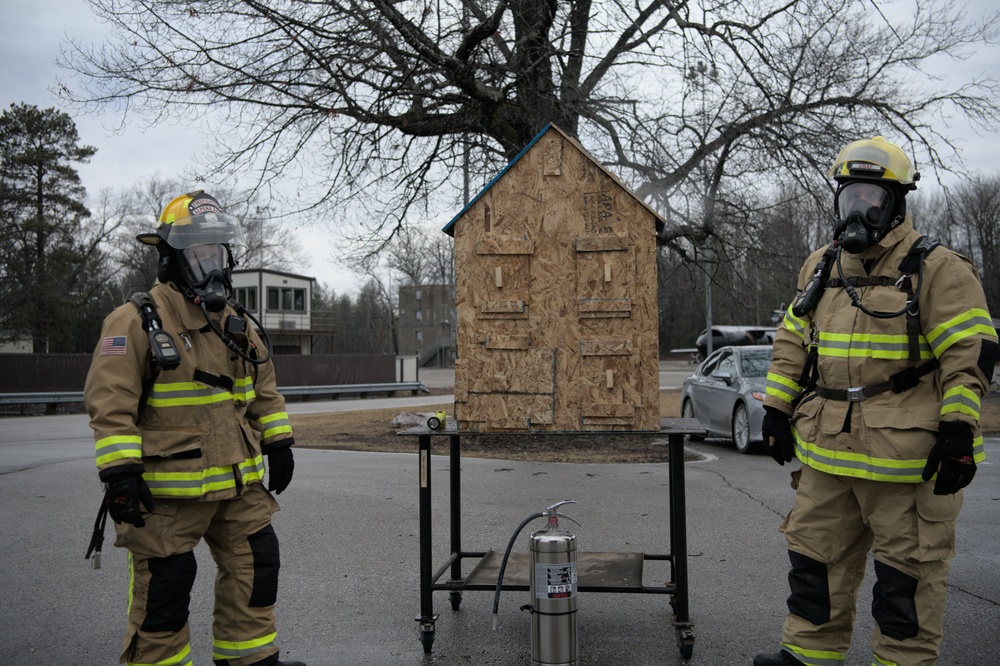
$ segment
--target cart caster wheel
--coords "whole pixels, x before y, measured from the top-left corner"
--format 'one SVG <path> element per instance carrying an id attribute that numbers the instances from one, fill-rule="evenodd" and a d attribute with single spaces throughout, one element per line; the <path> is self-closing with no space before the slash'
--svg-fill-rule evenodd
<path id="1" fill-rule="evenodd" d="M 450 598 L 451 607 L 453 611 L 458 611 L 462 600 L 462 596 L 460 592 L 451 592 L 449 596 Z"/>
<path id="2" fill-rule="evenodd" d="M 422 631 L 420 636 L 420 640 L 423 646 L 423 650 L 425 654 L 430 654 L 432 646 L 435 636 L 433 631 Z"/>
<path id="3" fill-rule="evenodd" d="M 694 642 L 695 638 L 690 626 L 683 626 L 676 629 L 676 635 L 677 643 L 681 657 L 686 660 L 691 658 L 693 654 Z"/>

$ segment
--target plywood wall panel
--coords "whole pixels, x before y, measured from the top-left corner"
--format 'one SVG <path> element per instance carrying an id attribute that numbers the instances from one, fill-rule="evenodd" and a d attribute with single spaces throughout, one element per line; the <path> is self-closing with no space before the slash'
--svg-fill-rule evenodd
<path id="1" fill-rule="evenodd" d="M 659 430 L 655 239 L 657 217 L 613 176 L 598 165 L 579 144 L 553 126 L 472 203 L 454 223 L 458 354 L 456 369 L 456 419 L 464 430 Z"/>

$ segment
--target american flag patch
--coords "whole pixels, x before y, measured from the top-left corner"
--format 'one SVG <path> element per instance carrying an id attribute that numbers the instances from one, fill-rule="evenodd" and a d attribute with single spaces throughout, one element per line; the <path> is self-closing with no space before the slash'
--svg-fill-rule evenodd
<path id="1" fill-rule="evenodd" d="M 127 346 L 127 336 L 112 336 L 103 338 L 100 350 L 100 355 L 125 355 Z"/>

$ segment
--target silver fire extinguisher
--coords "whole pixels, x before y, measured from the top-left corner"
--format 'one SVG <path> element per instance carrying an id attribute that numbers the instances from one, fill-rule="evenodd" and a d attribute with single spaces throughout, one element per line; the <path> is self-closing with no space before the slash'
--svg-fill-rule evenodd
<path id="1" fill-rule="evenodd" d="M 531 612 L 531 645 L 533 666 L 576 666 L 578 662 L 577 605 L 578 588 L 576 536 L 559 525 L 559 519 L 563 518 L 579 525 L 577 521 L 557 511 L 560 506 L 576 502 L 572 500 L 557 503 L 525 519 L 514 533 L 500 568 L 494 604 L 494 627 L 504 572 L 512 544 L 523 527 L 530 521 L 545 517 L 548 525 L 530 535 L 530 603 L 521 608 Z"/>

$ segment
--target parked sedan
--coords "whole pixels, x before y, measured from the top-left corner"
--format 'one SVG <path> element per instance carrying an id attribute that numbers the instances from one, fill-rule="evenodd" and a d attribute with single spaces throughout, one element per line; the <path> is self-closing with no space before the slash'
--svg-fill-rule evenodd
<path id="1" fill-rule="evenodd" d="M 697 419 L 710 435 L 733 439 L 739 452 L 748 453 L 755 443 L 762 441 L 761 426 L 764 413 L 763 404 L 767 371 L 772 359 L 772 345 L 754 345 L 750 346 L 724 347 L 717 350 L 701 363 L 692 376 L 683 381 L 681 396 L 683 417 Z"/>

